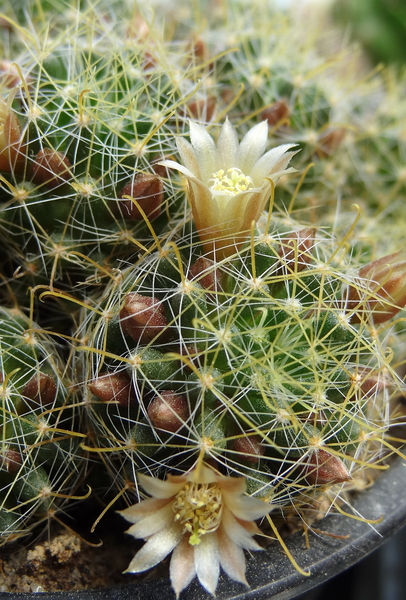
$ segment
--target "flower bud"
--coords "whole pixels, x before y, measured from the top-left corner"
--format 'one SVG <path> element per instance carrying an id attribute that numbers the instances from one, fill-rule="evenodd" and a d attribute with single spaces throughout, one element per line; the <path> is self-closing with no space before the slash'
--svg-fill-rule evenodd
<path id="1" fill-rule="evenodd" d="M 120 319 L 122 331 L 136 341 L 148 342 L 167 329 L 168 325 L 163 306 L 157 299 L 151 297 L 143 296 L 134 292 L 131 292 L 126 295 L 123 307 L 120 312 Z"/>
<path id="2" fill-rule="evenodd" d="M 262 438 L 257 435 L 249 436 L 239 437 L 231 441 L 231 449 L 240 455 L 235 457 L 235 459 L 250 464 L 258 465 L 261 458 L 264 455 L 265 449 L 261 442 L 262 442 Z"/>
<path id="3" fill-rule="evenodd" d="M 205 358 L 204 353 L 199 350 L 197 345 L 192 343 L 185 343 L 185 340 L 180 340 L 180 344 L 177 346 L 176 350 L 179 354 L 179 355 L 183 357 L 187 357 L 187 361 L 193 364 L 196 368 L 200 368 L 203 366 L 202 363 Z"/>
<path id="4" fill-rule="evenodd" d="M 374 372 L 371 367 L 363 366 L 358 366 L 357 371 L 351 378 L 355 389 L 360 389 L 365 396 L 372 396 L 382 391 L 387 388 L 395 386 L 395 382 L 388 374 L 380 372 Z"/>
<path id="5" fill-rule="evenodd" d="M 12 21 L 4 17 L 0 17 L 0 29 L 5 30 L 10 32 L 13 31 L 13 25 Z"/>
<path id="6" fill-rule="evenodd" d="M 339 457 L 337 457 L 322 449 L 317 449 L 306 458 L 306 462 L 303 463 L 305 477 L 309 484 L 314 485 L 321 485 L 343 483 L 351 480 L 351 477 L 346 467 Z"/>
<path id="7" fill-rule="evenodd" d="M 0 60 L 0 82 L 2 88 L 15 88 L 21 85 L 22 81 L 21 82 L 20 72 L 12 62 L 8 60 Z M 32 78 L 27 78 L 25 83 L 32 83 Z"/>
<path id="8" fill-rule="evenodd" d="M 22 396 L 34 402 L 43 406 L 50 405 L 55 402 L 57 395 L 57 385 L 54 379 L 49 375 L 42 373 L 38 373 L 32 377 L 24 387 L 21 393 Z"/>
<path id="9" fill-rule="evenodd" d="M 207 44 L 200 38 L 197 38 L 194 42 L 192 49 L 192 53 L 194 58 L 197 63 L 202 63 L 208 59 L 209 55 Z"/>
<path id="10" fill-rule="evenodd" d="M 0 470 L 6 471 L 8 473 L 13 475 L 17 473 L 21 466 L 22 462 L 22 458 L 20 453 L 16 451 L 11 450 L 7 449 L 0 456 Z"/>
<path id="11" fill-rule="evenodd" d="M 217 293 L 221 288 L 222 271 L 219 269 L 214 267 L 215 262 L 201 255 L 190 268 L 189 273 L 189 278 L 192 280 L 196 280 L 202 287 L 205 291 Z"/>
<path id="12" fill-rule="evenodd" d="M 147 72 L 157 67 L 157 61 L 155 57 L 151 52 L 147 51 L 144 54 L 144 59 L 142 63 L 142 67 L 143 71 Z"/>
<path id="13" fill-rule="evenodd" d="M 38 184 L 45 184 L 50 190 L 62 184 L 71 177 L 70 168 L 71 168 L 71 164 L 67 157 L 60 152 L 52 150 L 48 148 L 45 148 L 37 154 L 33 164 L 33 181 Z"/>
<path id="14" fill-rule="evenodd" d="M 273 127 L 277 125 L 289 125 L 290 121 L 290 110 L 288 105 L 285 100 L 277 101 L 267 108 L 261 113 L 261 120 L 267 120 L 269 125 L 269 126 Z"/>
<path id="15" fill-rule="evenodd" d="M 197 120 L 202 120 L 207 122 L 211 121 L 213 116 L 216 105 L 216 98 L 212 96 L 204 99 L 196 100 L 187 104 L 186 108 L 180 111 L 182 116 L 190 116 Z"/>
<path id="16" fill-rule="evenodd" d="M 334 129 L 330 129 L 322 133 L 319 138 L 317 144 L 316 152 L 319 158 L 325 158 L 332 155 L 333 151 L 337 149 L 341 144 L 346 136 L 347 130 L 343 128 L 336 128 Z"/>
<path id="17" fill-rule="evenodd" d="M 236 92 L 234 88 L 230 86 L 231 87 L 229 87 L 225 85 L 219 91 L 221 100 L 222 100 L 224 104 L 229 104 L 233 102 L 236 98 Z"/>
<path id="18" fill-rule="evenodd" d="M 353 321 L 360 321 L 361 313 L 372 314 L 375 324 L 380 324 L 390 319 L 406 306 L 406 249 L 371 262 L 360 269 L 359 274 L 359 286 L 350 286 L 348 295 L 347 310 L 356 310 Z"/>
<path id="19" fill-rule="evenodd" d="M 140 13 L 136 13 L 129 24 L 126 33 L 129 38 L 136 41 L 141 42 L 145 42 L 150 35 L 150 27 Z"/>
<path id="20" fill-rule="evenodd" d="M 133 221 L 139 221 L 144 219 L 144 218 L 137 205 L 139 205 L 150 221 L 159 216 L 161 212 L 161 206 L 164 198 L 163 191 L 163 183 L 157 175 L 146 173 L 144 174 L 139 174 L 131 181 L 124 186 L 119 194 L 119 207 L 124 218 Z M 123 198 L 128 195 L 131 198 Z M 136 203 L 131 200 L 132 197 Z"/>
<path id="21" fill-rule="evenodd" d="M 127 373 L 123 371 L 124 372 L 110 373 L 102 374 L 91 382 L 88 387 L 92 394 L 93 394 L 103 402 L 114 402 L 121 406 L 127 406 L 136 402 L 137 398 L 130 378 Z"/>
<path id="22" fill-rule="evenodd" d="M 162 392 L 152 400 L 147 409 L 148 416 L 155 428 L 165 430 L 174 433 L 183 427 L 189 417 L 189 408 L 188 403 L 185 397 L 172 391 L 167 390 Z"/>
<path id="23" fill-rule="evenodd" d="M 316 229 L 308 227 L 293 233 L 282 240 L 278 253 L 282 260 L 282 270 L 290 272 L 299 272 L 305 270 L 312 261 L 313 257 L 311 251 L 314 246 Z"/>
<path id="24" fill-rule="evenodd" d="M 0 98 L 0 171 L 10 172 L 20 165 L 23 162 L 24 158 L 21 147 L 21 128 L 17 116 L 2 98 Z"/>

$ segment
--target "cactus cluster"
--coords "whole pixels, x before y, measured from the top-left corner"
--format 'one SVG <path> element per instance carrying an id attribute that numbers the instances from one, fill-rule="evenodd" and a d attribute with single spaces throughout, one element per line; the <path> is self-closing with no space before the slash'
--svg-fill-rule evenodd
<path id="1" fill-rule="evenodd" d="M 166 150 L 164 138 L 174 132 L 163 123 L 169 102 L 177 102 L 169 90 L 169 82 L 164 73 L 149 76 L 137 62 L 130 69 L 128 65 L 141 60 L 138 55 L 123 53 L 113 59 L 105 54 L 104 45 L 89 55 L 89 49 L 69 48 L 60 42 L 40 65 L 34 65 L 25 80 L 20 94 L 13 99 L 13 91 L 0 105 L 7 151 L 3 151 L 1 188 L 2 204 L 1 228 L 13 269 L 19 268 L 23 286 L 49 284 L 69 289 L 77 283 L 114 268 L 117 260 L 127 258 L 151 236 L 145 220 L 153 221 L 156 232 L 170 213 L 170 199 L 164 200 L 159 168 L 153 163 Z M 161 90 L 161 97 L 150 98 L 152 85 Z"/>
<path id="2" fill-rule="evenodd" d="M 0 470 L 1 486 L 0 523 L 2 538 L 9 540 L 28 533 L 31 527 L 39 522 L 47 522 L 57 510 L 61 508 L 78 484 L 81 470 L 79 446 L 80 434 L 74 430 L 75 413 L 73 392 L 68 390 L 64 373 L 66 369 L 58 355 L 56 344 L 19 309 L 9 309 L 2 307 L 0 311 L 1 412 L 1 465 Z"/>
<path id="3" fill-rule="evenodd" d="M 354 282 L 348 262 L 333 260 L 337 250 L 331 239 L 311 228 L 297 229 L 297 225 L 275 219 L 267 230 L 255 232 L 238 253 L 218 263 L 206 257 L 197 238 L 190 235 L 171 241 L 167 246 L 146 255 L 108 285 L 98 303 L 85 311 L 81 336 L 83 348 L 77 352 L 77 367 L 89 389 L 87 399 L 95 450 L 111 449 L 105 456 L 119 489 L 135 477 L 134 471 L 161 472 L 163 467 L 183 472 L 191 468 L 202 453 L 227 471 L 246 476 L 250 493 L 267 497 L 278 504 L 291 502 L 295 494 L 307 496 L 316 485 L 346 481 L 374 452 L 377 432 L 388 428 L 386 408 L 376 401 L 377 391 L 392 381 L 383 373 L 390 368 L 367 318 L 360 316 L 365 298 L 354 300 Z"/>
<path id="4" fill-rule="evenodd" d="M 406 255 L 401 249 L 401 218 L 404 214 L 404 111 L 401 101 L 405 79 L 391 80 L 391 72 L 368 74 L 357 50 L 334 39 L 331 47 L 312 25 L 306 33 L 291 14 L 272 11 L 264 1 L 215 3 L 207 16 L 204 3 L 159 6 L 154 17 L 133 4 L 80 2 L 69 10 L 36 3 L 8 5 L 0 21 L 4 39 L 0 46 L 0 315 L 1 403 L 0 532 L 4 543 L 57 516 L 91 491 L 106 508 L 127 505 L 144 498 L 138 484 L 178 486 L 208 486 L 216 499 L 230 478 L 244 478 L 251 501 L 286 514 L 293 508 L 311 521 L 314 502 L 329 491 L 367 485 L 365 472 L 383 469 L 390 425 L 397 422 L 390 403 L 400 388 L 404 328 L 401 311 L 406 303 Z M 183 521 L 192 546 L 201 544 L 197 512 Z M 244 582 L 243 572 L 221 564 L 233 578 Z M 127 508 L 122 515 L 134 520 L 138 509 Z M 358 203 L 358 218 L 349 208 Z M 204 12 L 208 22 L 198 27 Z"/>

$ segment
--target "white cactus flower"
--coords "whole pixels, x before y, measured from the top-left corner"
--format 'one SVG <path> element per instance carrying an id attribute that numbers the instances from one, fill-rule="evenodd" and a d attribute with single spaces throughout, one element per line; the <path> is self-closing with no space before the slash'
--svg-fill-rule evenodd
<path id="1" fill-rule="evenodd" d="M 269 513 L 272 506 L 259 499 L 244 495 L 246 487 L 246 478 L 225 477 L 218 475 L 213 469 L 203 465 L 199 465 L 191 471 L 179 476 L 168 475 L 166 481 L 140 474 L 138 478 L 141 485 L 152 497 L 121 511 L 120 514 L 133 524 L 127 532 L 137 538 L 148 540 L 131 562 L 126 572 L 135 573 L 146 571 L 159 563 L 173 550 L 170 565 L 171 583 L 177 597 L 196 575 L 204 588 L 211 594 L 215 594 L 221 566 L 229 577 L 246 585 L 244 548 L 251 550 L 261 549 L 252 536 L 261 532 L 253 521 Z"/>
<path id="2" fill-rule="evenodd" d="M 272 183 L 275 185 L 281 175 L 296 170 L 287 166 L 291 158 L 297 152 L 287 152 L 296 144 L 285 144 L 274 148 L 265 153 L 268 134 L 268 125 L 266 120 L 251 128 L 239 144 L 235 129 L 227 118 L 220 131 L 217 146 L 204 127 L 190 121 L 190 143 L 181 137 L 177 137 L 177 145 L 182 164 L 169 160 L 162 162 L 164 166 L 176 169 L 188 179 L 188 195 L 195 224 L 204 248 L 210 258 L 220 260 L 233 254 L 248 236 L 252 221 L 257 221 L 263 211 L 270 196 Z"/>

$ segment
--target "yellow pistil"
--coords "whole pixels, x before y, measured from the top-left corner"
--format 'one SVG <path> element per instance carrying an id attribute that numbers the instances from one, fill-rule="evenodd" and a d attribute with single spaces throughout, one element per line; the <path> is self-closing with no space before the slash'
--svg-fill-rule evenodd
<path id="1" fill-rule="evenodd" d="M 238 193 L 246 191 L 254 187 L 254 183 L 251 177 L 246 175 L 238 168 L 229 168 L 227 173 L 222 169 L 212 174 L 210 181 L 211 185 L 210 190 L 215 194 L 231 196 L 238 194 Z"/>
<path id="2" fill-rule="evenodd" d="M 221 491 L 218 485 L 214 483 L 208 484 L 188 483 L 178 493 L 175 498 L 173 505 L 173 509 L 175 513 L 174 519 L 182 524 L 184 533 L 190 532 L 189 543 L 192 545 L 198 545 L 201 541 L 202 535 L 216 531 L 220 524 L 222 515 L 222 496 Z"/>

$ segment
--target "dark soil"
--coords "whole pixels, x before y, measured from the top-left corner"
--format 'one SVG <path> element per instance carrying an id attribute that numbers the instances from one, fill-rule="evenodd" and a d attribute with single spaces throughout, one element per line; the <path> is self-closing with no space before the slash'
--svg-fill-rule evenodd
<path id="1" fill-rule="evenodd" d="M 30 544 L 24 539 L 7 545 L 0 550 L 0 592 L 26 592 L 61 591 L 113 586 L 150 578 L 152 573 L 138 575 L 122 574 L 141 544 L 124 533 L 129 525 L 123 519 L 113 514 L 93 534 L 75 533 L 59 525 L 53 527 L 51 532 L 45 532 L 43 536 Z"/>

